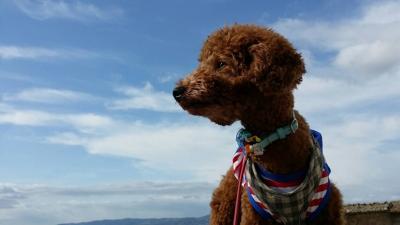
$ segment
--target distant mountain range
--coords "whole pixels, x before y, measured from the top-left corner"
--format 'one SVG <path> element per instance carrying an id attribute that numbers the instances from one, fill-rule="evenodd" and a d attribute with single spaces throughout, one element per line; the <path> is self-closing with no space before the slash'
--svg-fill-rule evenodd
<path id="1" fill-rule="evenodd" d="M 93 221 L 87 222 L 76 223 L 72 223 L 58 224 L 61 225 L 208 225 L 209 217 L 210 216 L 203 216 L 205 217 L 193 218 L 173 218 L 151 219 L 127 219 L 105 220 Z"/>

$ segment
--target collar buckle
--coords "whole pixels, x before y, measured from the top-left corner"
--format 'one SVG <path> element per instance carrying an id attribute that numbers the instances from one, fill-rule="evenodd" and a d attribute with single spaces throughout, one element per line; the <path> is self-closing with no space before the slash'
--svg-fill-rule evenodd
<path id="1" fill-rule="evenodd" d="M 264 153 L 263 146 L 262 148 L 261 144 L 257 143 L 250 146 L 250 148 L 251 152 L 255 155 L 260 156 L 258 155 L 263 155 Z"/>

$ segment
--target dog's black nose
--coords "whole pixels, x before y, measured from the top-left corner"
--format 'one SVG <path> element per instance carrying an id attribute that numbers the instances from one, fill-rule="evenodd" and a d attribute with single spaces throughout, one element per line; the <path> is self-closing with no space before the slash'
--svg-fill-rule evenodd
<path id="1" fill-rule="evenodd" d="M 178 103 L 181 99 L 182 99 L 183 95 L 186 90 L 187 89 L 183 86 L 180 86 L 176 87 L 173 91 L 173 96 Z"/>

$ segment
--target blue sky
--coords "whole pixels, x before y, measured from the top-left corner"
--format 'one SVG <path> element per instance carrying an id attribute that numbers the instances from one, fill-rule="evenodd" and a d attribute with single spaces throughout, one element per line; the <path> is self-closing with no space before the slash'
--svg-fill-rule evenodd
<path id="1" fill-rule="evenodd" d="M 241 124 L 221 128 L 205 119 L 189 116 L 178 107 L 170 95 L 176 81 L 195 68 L 199 51 L 208 34 L 220 27 L 235 23 L 250 23 L 271 27 L 288 38 L 302 54 L 306 62 L 307 72 L 303 83 L 296 92 L 296 108 L 305 116 L 313 129 L 323 132 L 326 156 L 333 170 L 332 180 L 342 189 L 346 203 L 400 199 L 399 159 L 400 125 L 400 47 L 398 47 L 400 19 L 400 1 L 255 1 L 247 2 L 231 0 L 182 1 L 96 1 L 0 0 L 0 224 L 42 225 L 110 218 L 203 216 L 209 212 L 208 205 L 211 191 L 228 168 L 235 148 L 234 137 Z"/>

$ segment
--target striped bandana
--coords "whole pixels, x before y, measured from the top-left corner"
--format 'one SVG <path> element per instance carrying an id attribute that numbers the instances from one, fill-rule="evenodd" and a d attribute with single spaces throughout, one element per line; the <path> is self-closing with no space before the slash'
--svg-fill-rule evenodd
<path id="1" fill-rule="evenodd" d="M 242 182 L 242 186 L 246 189 L 249 200 L 255 210 L 259 213 L 262 218 L 267 219 L 273 218 L 280 223 L 292 225 L 304 224 L 306 220 L 311 220 L 316 217 L 328 201 L 330 193 L 330 189 L 329 175 L 330 171 L 329 167 L 325 162 L 322 151 L 322 137 L 319 132 L 312 130 L 311 134 L 314 145 L 313 144 L 312 153 L 308 168 L 308 171 L 302 171 L 288 175 L 274 174 L 260 167 L 248 157 L 246 162 L 243 160 L 246 153 L 245 146 L 245 138 L 249 138 L 249 133 L 243 129 L 238 132 L 237 139 L 239 147 L 233 158 L 233 166 L 235 177 L 239 180 L 239 171 L 245 165 L 245 171 Z"/>

